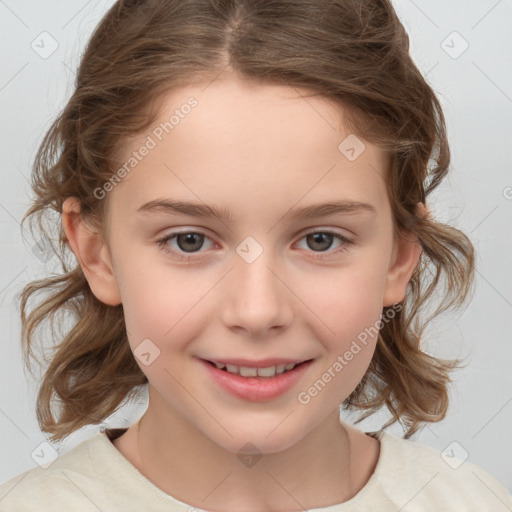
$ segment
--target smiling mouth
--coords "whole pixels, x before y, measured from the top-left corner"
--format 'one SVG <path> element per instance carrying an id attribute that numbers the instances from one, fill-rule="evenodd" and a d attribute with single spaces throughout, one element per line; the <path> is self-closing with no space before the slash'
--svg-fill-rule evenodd
<path id="1" fill-rule="evenodd" d="M 209 364 L 224 372 L 243 377 L 249 377 L 272 378 L 286 373 L 293 370 L 298 367 L 310 362 L 312 359 L 298 363 L 283 364 L 261 368 L 240 366 L 205 360 Z"/>

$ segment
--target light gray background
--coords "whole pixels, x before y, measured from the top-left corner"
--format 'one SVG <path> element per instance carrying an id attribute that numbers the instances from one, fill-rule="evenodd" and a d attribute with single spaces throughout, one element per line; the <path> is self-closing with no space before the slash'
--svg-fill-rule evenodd
<path id="1" fill-rule="evenodd" d="M 412 57 L 440 98 L 446 117 L 453 158 L 451 174 L 430 204 L 434 217 L 452 223 L 469 234 L 478 252 L 476 292 L 470 306 L 457 317 L 445 317 L 429 329 L 425 350 L 443 357 L 471 355 L 469 366 L 455 374 L 448 417 L 442 422 L 429 425 L 414 440 L 441 450 L 455 446 L 456 455 L 468 453 L 468 461 L 479 464 L 512 490 L 512 378 L 511 374 L 512 260 L 511 212 L 512 208 L 511 138 L 512 128 L 512 4 L 512 0 L 432 1 L 395 0 L 394 5 L 410 36 Z M 37 464 L 30 454 L 47 438 L 39 429 L 35 417 L 36 382 L 26 380 L 21 361 L 19 316 L 13 298 L 28 281 L 59 269 L 56 258 L 43 262 L 32 251 L 35 242 L 28 231 L 22 239 L 19 222 L 29 205 L 30 190 L 28 180 L 36 149 L 43 135 L 72 92 L 74 75 L 80 53 L 93 29 L 113 1 L 0 0 L 1 73 L 0 78 L 1 135 L 0 160 L 3 185 L 0 190 L 1 261 L 0 292 L 2 339 L 0 401 L 0 483 Z M 144 399 L 138 404 L 131 404 L 107 421 L 109 426 L 126 426 L 139 418 L 146 406 Z M 99 430 L 97 426 L 82 429 L 54 447 L 61 455 Z M 45 30 L 58 42 L 58 49 L 44 59 L 30 47 L 33 41 L 47 51 L 51 48 L 48 36 L 40 35 Z M 359 425 L 362 430 L 377 430 L 388 416 L 380 415 Z M 390 432 L 401 435 L 400 426 Z"/>

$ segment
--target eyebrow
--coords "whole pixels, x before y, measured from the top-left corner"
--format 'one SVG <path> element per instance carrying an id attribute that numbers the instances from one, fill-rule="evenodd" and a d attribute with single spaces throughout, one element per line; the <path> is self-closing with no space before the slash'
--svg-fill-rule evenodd
<path id="1" fill-rule="evenodd" d="M 212 217 L 221 220 L 232 220 L 233 216 L 228 207 L 220 208 L 214 205 L 208 205 L 201 203 L 178 201 L 167 199 L 157 199 L 146 203 L 139 207 L 137 212 L 143 214 L 159 213 L 159 212 L 171 214 L 182 214 L 195 217 Z M 314 218 L 342 213 L 347 214 L 352 214 L 368 212 L 376 216 L 377 212 L 374 206 L 368 203 L 350 200 L 340 200 L 331 202 L 315 204 L 291 210 L 283 216 L 291 220 L 295 220 L 301 218 Z"/>

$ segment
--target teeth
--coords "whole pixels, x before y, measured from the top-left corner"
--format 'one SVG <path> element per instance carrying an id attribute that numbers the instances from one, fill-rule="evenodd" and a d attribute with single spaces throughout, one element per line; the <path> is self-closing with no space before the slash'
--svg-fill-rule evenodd
<path id="1" fill-rule="evenodd" d="M 276 375 L 277 369 L 275 366 L 274 367 L 260 368 L 257 369 L 257 372 L 258 376 L 263 377 L 273 377 Z M 241 371 L 242 376 L 246 376 L 242 373 Z"/>
<path id="2" fill-rule="evenodd" d="M 292 363 L 285 365 L 280 365 L 263 368 L 245 367 L 239 367 L 235 365 L 219 363 L 216 362 L 215 365 L 218 369 L 226 369 L 227 372 L 240 375 L 243 377 L 266 377 L 270 378 L 283 373 L 290 370 L 296 366 L 296 364 Z"/>
<path id="3" fill-rule="evenodd" d="M 226 368 L 229 373 L 239 373 L 238 367 L 234 365 L 228 365 L 230 364 L 226 365 Z"/>
<path id="4" fill-rule="evenodd" d="M 256 377 L 258 374 L 258 369 L 253 367 L 254 368 L 245 367 L 241 366 L 243 367 L 239 367 L 239 372 L 241 376 L 246 377 Z"/>

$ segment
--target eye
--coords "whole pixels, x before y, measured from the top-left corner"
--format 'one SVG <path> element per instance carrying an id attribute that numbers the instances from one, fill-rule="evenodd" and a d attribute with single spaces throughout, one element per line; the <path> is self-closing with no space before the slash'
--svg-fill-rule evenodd
<path id="1" fill-rule="evenodd" d="M 172 253 L 179 260 L 184 260 L 189 261 L 192 257 L 185 255 L 181 252 L 194 254 L 199 249 L 203 246 L 205 238 L 209 238 L 205 234 L 193 231 L 184 231 L 182 232 L 174 232 L 157 241 L 158 246 L 166 253 Z M 169 242 L 175 239 L 178 249 L 171 248 Z"/>
<path id="2" fill-rule="evenodd" d="M 156 242 L 159 247 L 164 253 L 171 254 L 180 261 L 184 260 L 189 261 L 195 257 L 192 255 L 198 252 L 203 248 L 205 239 L 210 240 L 208 236 L 200 232 L 192 231 L 184 231 L 180 232 L 172 232 Z M 313 256 L 314 259 L 322 259 L 343 252 L 355 243 L 341 234 L 328 230 L 317 230 L 305 234 L 299 241 L 305 240 L 308 247 L 313 250 L 312 253 L 318 253 Z M 340 243 L 337 249 L 329 251 L 333 243 L 333 239 L 338 239 Z M 171 240 L 176 243 L 170 244 Z"/>
<path id="3" fill-rule="evenodd" d="M 319 251 L 319 254 L 314 254 L 313 259 L 321 259 L 335 255 L 347 250 L 349 246 L 355 243 L 341 234 L 328 230 L 318 230 L 307 233 L 301 240 L 305 240 L 308 247 L 315 249 L 314 253 Z M 341 243 L 339 244 L 337 249 L 329 251 L 335 238 L 337 238 Z"/>

